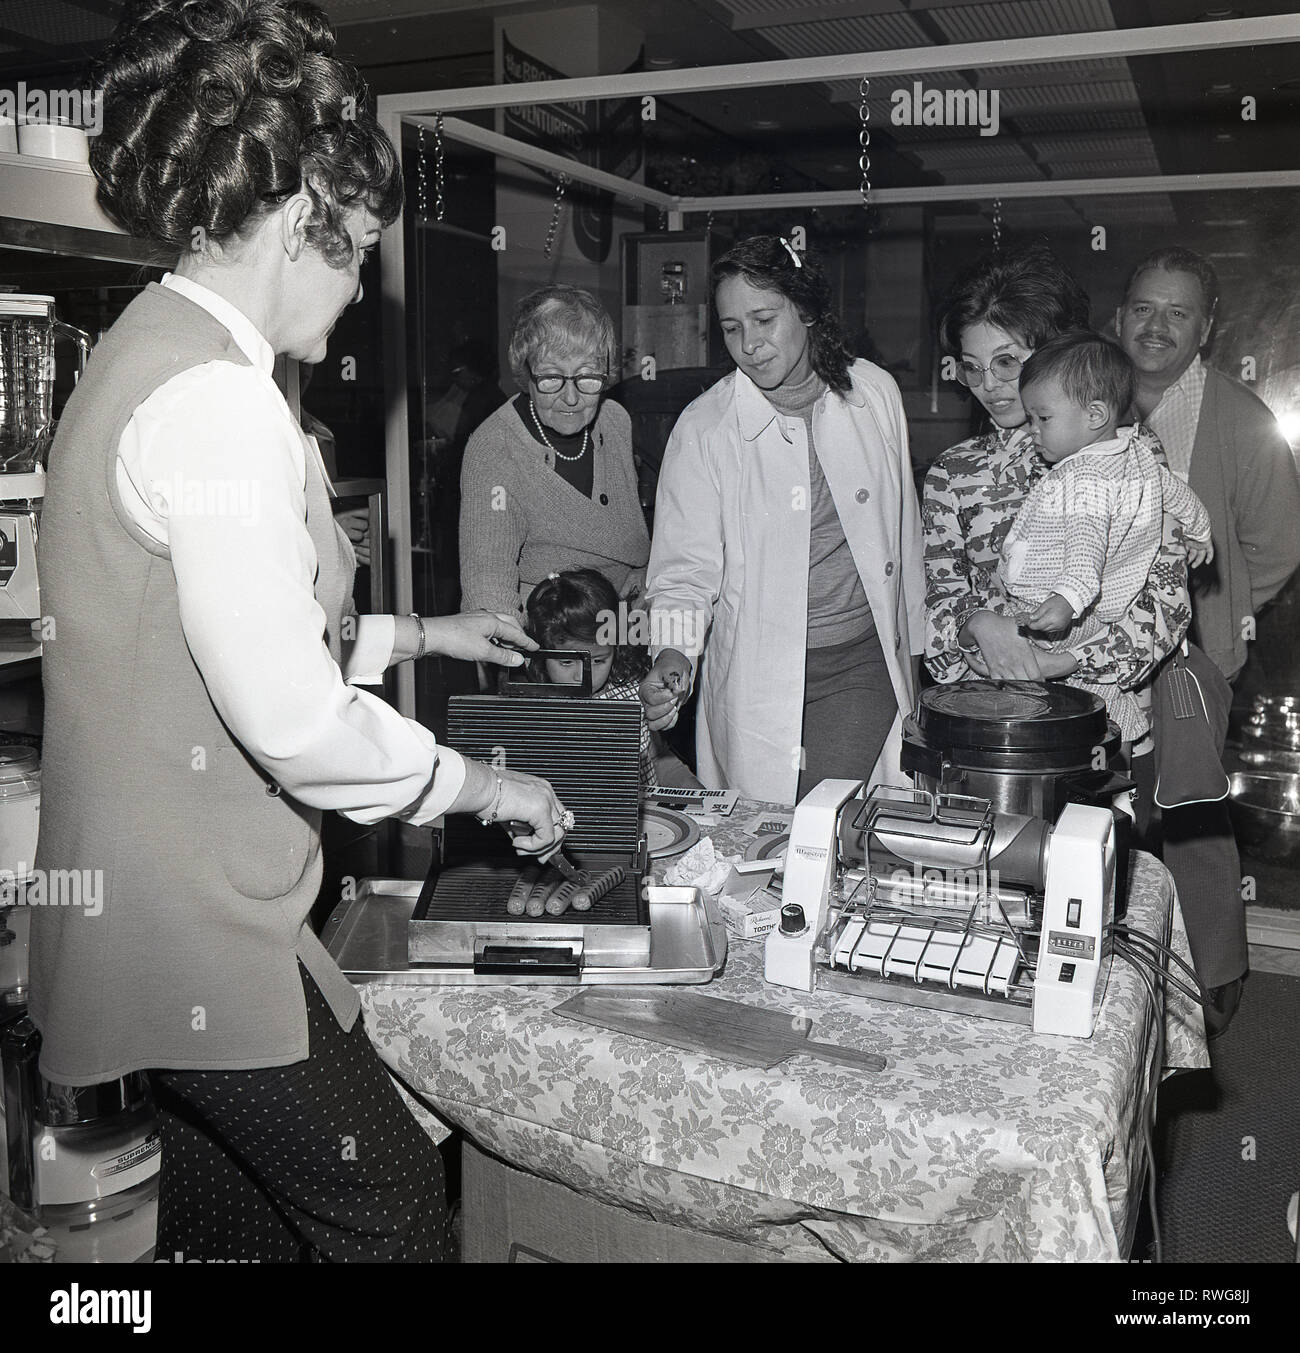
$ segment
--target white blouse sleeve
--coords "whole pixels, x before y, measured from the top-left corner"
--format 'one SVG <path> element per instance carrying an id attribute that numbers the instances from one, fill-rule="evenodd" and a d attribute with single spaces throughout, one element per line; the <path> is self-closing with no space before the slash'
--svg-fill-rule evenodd
<path id="1" fill-rule="evenodd" d="M 342 670 L 344 679 L 348 684 L 379 685 L 387 668 L 391 665 L 396 639 L 396 617 L 389 615 L 357 615 L 355 642 L 345 654 Z"/>
<path id="2" fill-rule="evenodd" d="M 306 526 L 305 447 L 270 376 L 255 368 L 215 361 L 182 374 L 159 389 L 137 410 L 118 450 L 136 493 L 123 501 L 150 534 L 165 534 L 177 585 L 181 621 L 187 642 L 219 714 L 246 751 L 290 794 L 302 802 L 367 824 L 395 815 L 420 826 L 445 812 L 462 788 L 466 768 L 457 753 L 439 748 L 432 733 L 372 694 L 348 684 L 324 642 L 326 616 L 314 598 L 315 550 Z M 385 656 L 383 625 L 360 625 L 349 666 L 354 679 L 392 652 L 392 618 Z"/>

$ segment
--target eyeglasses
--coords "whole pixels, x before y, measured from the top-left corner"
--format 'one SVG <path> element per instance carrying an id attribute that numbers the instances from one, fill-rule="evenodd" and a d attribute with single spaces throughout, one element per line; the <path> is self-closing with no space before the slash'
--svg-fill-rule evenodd
<path id="1" fill-rule="evenodd" d="M 602 374 L 580 374 L 576 376 L 566 376 L 555 374 L 536 375 L 531 368 L 527 368 L 530 378 L 541 394 L 557 394 L 571 381 L 578 392 L 588 395 L 601 393 L 606 388 L 607 376 Z"/>
<path id="2" fill-rule="evenodd" d="M 970 359 L 963 359 L 957 368 L 956 379 L 969 388 L 977 388 L 981 386 L 986 372 L 990 372 L 999 383 L 1007 383 L 1016 379 L 1019 375 L 1026 359 L 1020 359 L 1011 354 L 1001 354 L 993 358 L 987 368 Z"/>

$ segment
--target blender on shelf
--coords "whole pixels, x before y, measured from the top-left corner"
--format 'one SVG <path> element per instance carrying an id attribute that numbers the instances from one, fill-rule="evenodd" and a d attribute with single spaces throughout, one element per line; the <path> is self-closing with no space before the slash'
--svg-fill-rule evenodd
<path id="1" fill-rule="evenodd" d="M 68 336 L 76 342 L 81 374 L 91 345 L 87 334 L 54 318 L 54 299 L 46 295 L 0 293 L 0 664 L 40 655 L 40 640 L 32 636 L 32 623 L 41 618 L 36 552 L 40 509 L 45 489 L 44 460 L 54 433 L 53 402 L 56 369 L 55 336 Z"/>

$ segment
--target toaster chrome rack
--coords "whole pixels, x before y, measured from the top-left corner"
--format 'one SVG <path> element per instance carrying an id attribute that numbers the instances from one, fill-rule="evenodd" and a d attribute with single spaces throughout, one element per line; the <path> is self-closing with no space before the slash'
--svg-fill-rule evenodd
<path id="1" fill-rule="evenodd" d="M 1114 822 L 1108 809 L 1068 804 L 1055 824 L 1017 815 L 995 813 L 988 801 L 879 787 L 863 798 L 857 781 L 823 781 L 797 807 L 787 854 L 781 926 L 766 939 L 767 980 L 809 991 L 816 987 L 1034 1025 L 1035 1031 L 1089 1036 L 1110 963 L 1100 940 L 1113 913 L 1115 886 Z"/>

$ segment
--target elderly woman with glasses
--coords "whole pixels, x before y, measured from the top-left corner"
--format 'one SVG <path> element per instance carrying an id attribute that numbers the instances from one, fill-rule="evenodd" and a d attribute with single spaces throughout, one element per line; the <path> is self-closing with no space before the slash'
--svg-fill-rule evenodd
<path id="1" fill-rule="evenodd" d="M 603 395 L 614 374 L 614 328 L 608 313 L 588 291 L 555 284 L 525 296 L 517 308 L 508 348 L 509 364 L 522 393 L 498 409 L 479 428 L 467 444 L 461 482 L 460 546 L 462 607 L 522 617 L 529 594 L 538 583 L 557 572 L 595 568 L 633 605 L 641 598 L 650 542 L 638 495 L 628 413 Z"/>
<path id="2" fill-rule="evenodd" d="M 1016 620 L 988 609 L 1002 544 L 1030 489 L 1047 468 L 1030 433 L 1018 386 L 1021 368 L 1037 346 L 1064 330 L 1087 328 L 1090 302 L 1080 285 L 1045 246 L 1031 246 L 1007 255 L 988 255 L 957 281 L 940 311 L 939 332 L 944 349 L 957 360 L 956 376 L 989 415 L 990 427 L 940 454 L 926 476 L 922 500 L 926 581 L 926 664 L 940 683 L 980 676 L 998 680 L 1052 680 L 1077 672 L 1094 682 L 1117 682 L 1123 690 L 1147 684 L 1155 668 L 1181 641 L 1189 620 L 1186 559 L 1176 523 L 1167 518 L 1165 539 L 1145 585 L 1124 616 L 1070 652 L 1054 653 L 1035 647 L 1018 629 Z"/>

